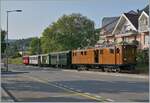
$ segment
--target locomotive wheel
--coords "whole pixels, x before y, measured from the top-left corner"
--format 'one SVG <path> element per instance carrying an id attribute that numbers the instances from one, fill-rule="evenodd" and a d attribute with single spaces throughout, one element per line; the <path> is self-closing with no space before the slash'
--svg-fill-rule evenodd
<path id="1" fill-rule="evenodd" d="M 117 69 L 116 67 L 116 72 L 119 73 L 121 71 L 119 67 Z"/>
<path id="2" fill-rule="evenodd" d="M 103 71 L 101 72 L 105 72 L 104 68 L 100 69 Z"/>
<path id="3" fill-rule="evenodd" d="M 81 66 L 78 67 L 78 71 L 84 70 L 88 70 L 87 69 L 86 67 L 81 65 Z"/>
<path id="4" fill-rule="evenodd" d="M 105 71 L 103 72 L 108 72 L 110 70 L 107 68 L 102 69 Z"/>

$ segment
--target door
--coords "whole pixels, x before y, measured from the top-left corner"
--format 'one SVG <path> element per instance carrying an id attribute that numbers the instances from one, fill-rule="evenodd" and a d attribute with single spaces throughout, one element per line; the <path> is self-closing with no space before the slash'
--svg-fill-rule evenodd
<path id="1" fill-rule="evenodd" d="M 99 63 L 99 50 L 94 50 L 94 63 Z"/>
<path id="2" fill-rule="evenodd" d="M 121 48 L 117 47 L 114 49 L 116 49 L 115 56 L 115 64 L 121 64 L 121 56 L 120 58 L 121 54 L 120 56 Z"/>

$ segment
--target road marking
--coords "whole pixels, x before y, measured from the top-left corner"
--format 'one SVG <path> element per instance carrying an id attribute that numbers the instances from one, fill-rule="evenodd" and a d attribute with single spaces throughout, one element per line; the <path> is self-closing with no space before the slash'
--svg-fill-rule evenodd
<path id="1" fill-rule="evenodd" d="M 59 88 L 72 93 L 82 96 L 88 98 L 98 101 L 102 102 L 103 101 L 109 102 L 109 100 L 101 97 L 102 98 L 97 98 L 97 97 L 89 93 L 83 93 L 72 90 L 68 88 L 64 88 L 67 86 L 63 87 L 62 87 L 52 83 L 48 83 L 47 81 L 40 78 L 36 78 L 31 76 L 23 76 L 37 81 L 38 81 L 46 84 L 52 86 Z"/>
<path id="2" fill-rule="evenodd" d="M 1 86 L 1 87 L 6 94 L 10 97 L 9 102 L 18 102 L 17 98 L 13 95 L 12 94 L 11 92 L 2 85 Z M 8 101 L 7 100 L 7 102 L 8 102 Z"/>
<path id="3" fill-rule="evenodd" d="M 110 102 L 114 102 L 114 100 L 110 99 L 105 99 Z"/>
<path id="4" fill-rule="evenodd" d="M 82 92 L 81 90 L 77 90 L 75 91 Z"/>

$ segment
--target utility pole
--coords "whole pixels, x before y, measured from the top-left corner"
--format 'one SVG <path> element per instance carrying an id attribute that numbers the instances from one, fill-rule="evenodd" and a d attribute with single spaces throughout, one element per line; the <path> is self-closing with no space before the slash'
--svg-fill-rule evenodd
<path id="1" fill-rule="evenodd" d="M 10 11 L 6 11 L 7 15 L 7 26 L 6 30 L 7 28 L 6 33 L 7 33 L 6 38 L 6 53 L 5 51 L 6 55 L 5 53 L 6 57 L 6 66 L 5 64 L 6 68 L 6 71 L 8 71 L 8 17 L 10 12 L 22 12 L 22 10 L 12 10 Z"/>
<path id="2" fill-rule="evenodd" d="M 40 38 L 38 38 L 38 52 L 39 62 L 39 66 L 40 68 L 41 61 L 40 52 L 41 54 L 40 45 Z"/>
<path id="3" fill-rule="evenodd" d="M 6 34 L 7 32 L 6 39 L 6 71 L 8 71 L 8 16 L 9 12 L 7 10 L 7 27 L 6 30 L 7 28 Z"/>

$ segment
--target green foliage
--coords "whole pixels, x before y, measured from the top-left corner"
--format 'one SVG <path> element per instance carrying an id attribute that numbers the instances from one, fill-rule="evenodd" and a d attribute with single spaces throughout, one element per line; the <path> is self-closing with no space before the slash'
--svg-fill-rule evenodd
<path id="1" fill-rule="evenodd" d="M 138 52 L 137 55 L 137 62 L 142 63 L 144 63 L 144 57 L 145 59 L 144 52 Z"/>
<path id="2" fill-rule="evenodd" d="M 7 53 L 9 57 L 14 58 L 22 56 L 20 55 L 19 52 L 17 45 L 13 43 L 9 43 L 8 50 L 8 52 Z"/>
<path id="3" fill-rule="evenodd" d="M 40 39 L 38 38 L 32 38 L 32 40 L 30 44 L 30 48 L 29 51 L 30 51 L 32 55 L 37 54 L 39 54 L 41 50 L 41 46 Z"/>
<path id="4" fill-rule="evenodd" d="M 15 52 L 13 56 L 11 57 L 14 58 L 21 57 L 21 54 L 19 52 Z"/>
<path id="5" fill-rule="evenodd" d="M 148 50 L 139 50 L 137 54 L 137 62 L 141 64 L 148 64 L 149 59 Z"/>
<path id="6" fill-rule="evenodd" d="M 8 62 L 10 63 L 8 64 L 23 64 L 22 61 L 22 57 L 17 57 L 19 58 L 9 58 Z"/>
<path id="7" fill-rule="evenodd" d="M 28 38 L 26 39 L 22 39 L 16 40 L 12 43 L 17 46 L 18 50 L 20 51 L 24 50 L 22 51 L 28 51 L 29 49 L 30 43 L 32 40 L 32 38 Z"/>
<path id="8" fill-rule="evenodd" d="M 149 59 L 148 50 L 139 50 L 137 53 L 137 61 L 136 70 L 141 73 L 148 73 L 149 69 Z"/>
<path id="9" fill-rule="evenodd" d="M 1 31 L 1 53 L 4 53 L 6 48 L 5 38 L 6 32 L 2 30 Z"/>
<path id="10" fill-rule="evenodd" d="M 147 64 L 138 63 L 136 66 L 136 71 L 138 71 L 140 73 L 149 73 L 149 65 Z"/>
<path id="11" fill-rule="evenodd" d="M 73 14 L 69 15 L 64 15 L 55 22 L 52 25 L 45 29 L 43 33 L 42 32 L 41 43 L 41 47 L 43 52 L 45 53 L 55 51 L 59 51 L 66 50 L 75 49 L 79 47 L 84 47 L 90 45 L 94 45 L 96 42 L 98 38 L 95 34 L 96 34 L 95 31 L 94 26 L 94 22 L 90 20 L 86 17 L 81 15 L 82 14 Z"/>

